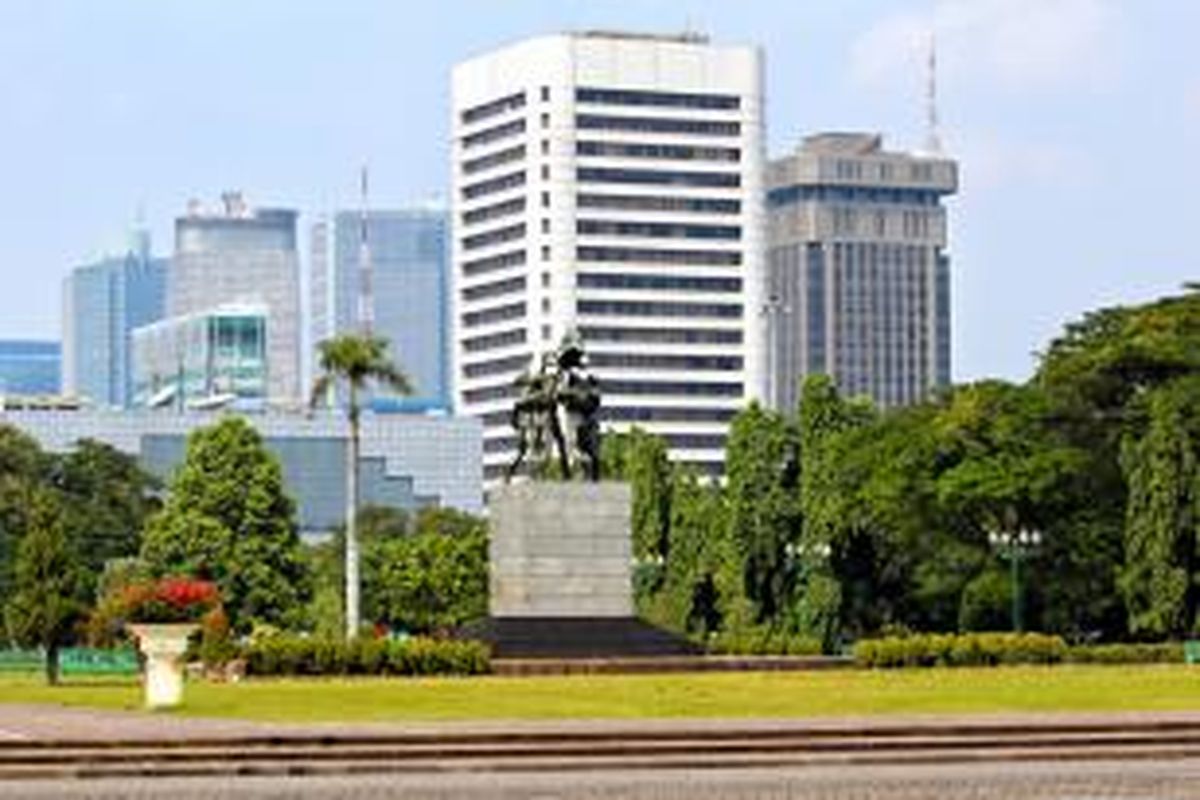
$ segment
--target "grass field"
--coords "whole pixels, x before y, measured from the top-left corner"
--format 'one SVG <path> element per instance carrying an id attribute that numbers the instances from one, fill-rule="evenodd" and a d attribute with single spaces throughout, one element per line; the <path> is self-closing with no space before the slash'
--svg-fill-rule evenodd
<path id="1" fill-rule="evenodd" d="M 1172 665 L 1136 666 L 1076 666 L 780 673 L 742 673 L 502 678 L 248 680 L 238 684 L 190 683 L 182 715 L 280 721 L 358 721 L 595 718 L 792 717 L 916 713 L 976 713 L 1020 711 L 1200 710 L 1200 668 Z M 0 677 L 0 702 L 32 702 L 119 709 L 139 706 L 140 688 L 134 683 L 79 683 L 49 688 L 32 677 Z"/>

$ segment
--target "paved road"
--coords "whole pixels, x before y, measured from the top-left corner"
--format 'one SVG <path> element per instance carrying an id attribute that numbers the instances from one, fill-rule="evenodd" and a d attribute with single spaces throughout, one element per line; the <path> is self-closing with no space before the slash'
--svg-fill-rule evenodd
<path id="1" fill-rule="evenodd" d="M 213 798 L 428 798 L 432 800 L 513 800 L 528 798 L 532 800 L 707 800 L 931 800 L 1109 800 L 1194 800 L 1200 796 L 1200 761 L 1173 762 L 1117 762 L 1021 765 L 1002 764 L 838 769 L 820 768 L 797 770 L 722 770 L 695 772 L 528 774 L 464 774 L 298 778 L 186 779 L 0 783 L 1 798 L 91 798 L 105 800 L 169 797 L 173 800 L 209 800 Z"/>

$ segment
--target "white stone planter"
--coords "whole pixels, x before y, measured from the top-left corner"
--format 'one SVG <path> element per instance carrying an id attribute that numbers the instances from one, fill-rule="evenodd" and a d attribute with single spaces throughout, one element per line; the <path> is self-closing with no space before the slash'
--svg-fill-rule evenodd
<path id="1" fill-rule="evenodd" d="M 199 629 L 199 625 L 191 623 L 175 624 L 135 624 L 128 626 L 138 641 L 139 648 L 146 658 L 144 684 L 145 704 L 148 709 L 159 709 L 176 707 L 182 703 L 184 672 L 184 657 L 190 635 Z"/>

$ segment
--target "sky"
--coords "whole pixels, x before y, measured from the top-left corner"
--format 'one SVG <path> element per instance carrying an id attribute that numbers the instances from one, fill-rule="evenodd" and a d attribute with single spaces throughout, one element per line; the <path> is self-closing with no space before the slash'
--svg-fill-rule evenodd
<path id="1" fill-rule="evenodd" d="M 434 2 L 375 0 L 0 0 L 0 337 L 58 336 L 62 280 L 72 267 L 121 247 L 139 216 L 154 233 L 156 251 L 170 253 L 172 222 L 192 197 L 214 202 L 224 189 L 242 189 L 252 204 L 299 208 L 305 225 L 324 210 L 356 206 L 357 169 L 370 163 L 374 208 L 444 199 L 448 180 L 448 78 L 454 62 L 525 36 L 570 29 L 613 28 L 655 32 L 700 30 L 719 42 L 760 44 L 766 53 L 768 152 L 783 155 L 806 134 L 827 129 L 882 132 L 889 147 L 916 148 L 924 141 L 925 54 L 931 29 L 937 40 L 939 110 L 945 151 L 960 161 L 961 192 L 950 200 L 954 379 L 1027 378 L 1037 364 L 1035 355 L 1064 324 L 1094 307 L 1152 299 L 1199 277 L 1200 97 L 1200 3 L 1184 0 L 445 0 Z"/>

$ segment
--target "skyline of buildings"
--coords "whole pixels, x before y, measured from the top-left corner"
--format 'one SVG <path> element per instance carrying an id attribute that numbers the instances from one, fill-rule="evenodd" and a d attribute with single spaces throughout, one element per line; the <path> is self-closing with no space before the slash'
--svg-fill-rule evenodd
<path id="1" fill-rule="evenodd" d="M 950 380 L 950 275 L 944 197 L 957 191 L 957 166 L 949 157 L 884 150 L 879 133 L 837 132 L 810 134 L 794 152 L 766 160 L 762 51 L 754 45 L 714 44 L 705 36 L 590 31 L 530 37 L 458 63 L 451 76 L 452 141 L 449 211 L 411 208 L 335 211 L 312 222 L 301 265 L 296 209 L 250 208 L 239 192 L 226 192 L 215 210 L 193 201 L 177 220 L 173 258 L 151 259 L 145 237 L 125 257 L 75 269 L 64 293 L 64 390 L 101 406 L 126 407 L 134 400 L 133 351 L 140 353 L 136 392 L 138 404 L 182 409 L 231 404 L 241 409 L 305 406 L 317 341 L 362 327 L 368 312 L 372 332 L 391 341 L 391 354 L 416 383 L 412 398 L 371 397 L 375 411 L 449 411 L 481 419 L 486 477 L 497 478 L 517 444 L 509 419 L 515 380 L 573 331 L 582 337 L 603 393 L 602 420 L 607 429 L 624 430 L 636 425 L 665 438 L 672 457 L 712 476 L 722 472 L 729 421 L 750 399 L 794 411 L 800 378 L 815 371 L 831 374 L 846 395 L 867 395 L 885 407 L 915 402 Z M 368 278 L 361 268 L 364 232 L 371 266 Z M 141 309 L 138 324 L 128 325 L 130 303 Z M 361 305 L 366 279 L 372 302 L 366 313 Z"/>
<path id="2" fill-rule="evenodd" d="M 484 420 L 485 478 L 497 479 L 517 447 L 509 419 L 515 378 L 555 348 L 569 330 L 581 334 L 603 395 L 602 419 L 615 430 L 638 425 L 665 438 L 673 457 L 711 475 L 721 472 L 728 421 L 748 400 L 761 397 L 763 345 L 757 309 L 764 269 L 762 62 L 757 47 L 711 44 L 706 37 L 587 32 L 533 37 L 459 63 L 452 72 L 452 381 L 455 410 Z"/>

